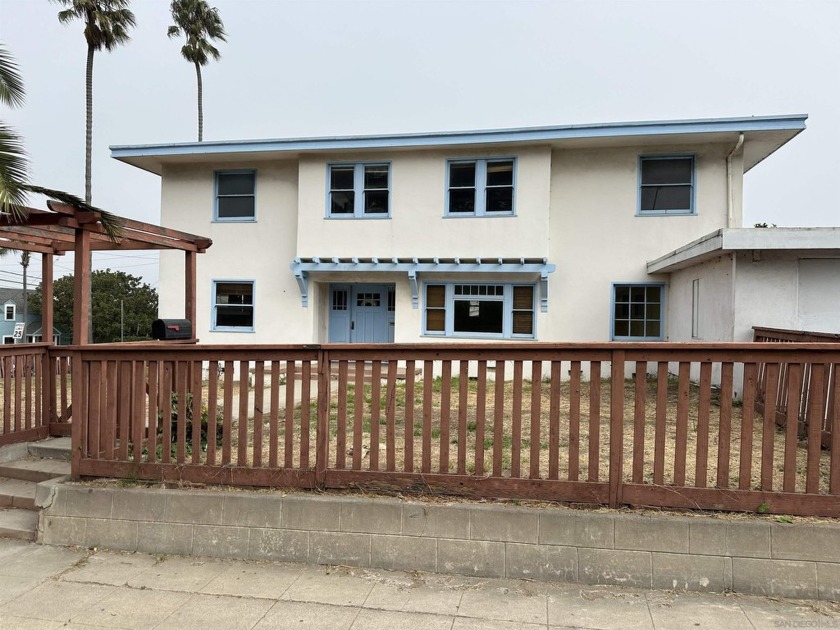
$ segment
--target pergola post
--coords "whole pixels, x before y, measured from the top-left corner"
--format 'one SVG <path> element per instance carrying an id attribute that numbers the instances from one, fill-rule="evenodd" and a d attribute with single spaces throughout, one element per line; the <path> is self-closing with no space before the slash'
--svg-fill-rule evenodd
<path id="1" fill-rule="evenodd" d="M 193 251 L 185 251 L 185 318 L 191 322 L 194 338 L 196 334 L 196 315 L 197 311 L 196 300 L 197 257 L 197 252 Z"/>
<path id="2" fill-rule="evenodd" d="M 53 277 L 54 265 L 53 254 L 43 253 L 41 257 L 42 261 L 42 274 L 41 329 L 42 341 L 53 345 L 53 336 L 52 338 L 54 315 L 53 290 Z M 42 418 L 42 422 L 47 425 L 56 421 L 57 416 L 56 393 L 56 375 L 55 364 L 49 352 L 44 355 L 42 367 L 45 383 L 42 389 L 42 410 L 46 418 Z"/>
<path id="3" fill-rule="evenodd" d="M 75 229 L 74 292 L 73 331 L 73 344 L 78 345 L 86 345 L 90 343 L 89 331 L 88 327 L 91 307 L 90 298 L 91 279 L 90 274 L 91 232 L 83 229 Z"/>
<path id="4" fill-rule="evenodd" d="M 52 345 L 53 341 L 54 315 L 54 300 L 53 287 L 54 259 L 52 254 L 43 253 L 42 256 L 42 301 L 41 305 L 42 337 L 42 341 Z"/>

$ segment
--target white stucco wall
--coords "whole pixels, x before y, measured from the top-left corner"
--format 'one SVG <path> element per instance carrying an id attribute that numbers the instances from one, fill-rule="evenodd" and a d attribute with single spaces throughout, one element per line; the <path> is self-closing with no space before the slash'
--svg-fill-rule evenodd
<path id="1" fill-rule="evenodd" d="M 395 283 L 396 287 L 395 342 L 437 341 L 441 338 L 422 336 L 422 307 L 413 309 L 406 274 L 311 275 L 310 307 L 301 308 L 300 292 L 289 265 L 295 256 L 384 257 L 546 257 L 558 267 L 550 277 L 549 313 L 537 312 L 537 333 L 539 341 L 603 341 L 609 339 L 612 282 L 668 282 L 668 275 L 648 276 L 646 262 L 726 224 L 727 200 L 725 158 L 731 146 L 658 146 L 654 148 L 629 146 L 597 149 L 553 150 L 547 147 L 519 147 L 502 151 L 428 150 L 306 156 L 285 161 L 219 162 L 167 167 L 162 176 L 162 224 L 211 237 L 215 244 L 198 259 L 198 317 L 194 329 L 203 343 L 307 343 L 327 341 L 327 289 L 329 282 Z M 516 217 L 444 218 L 446 158 L 501 157 L 516 156 Z M 380 160 L 391 162 L 391 219 L 326 219 L 327 163 Z M 636 217 L 639 154 L 692 153 L 696 155 L 696 216 Z M 212 279 L 255 281 L 255 333 L 210 332 Z M 213 222 L 214 170 L 253 167 L 256 171 L 256 222 Z M 164 253 L 161 258 L 161 317 L 183 317 L 183 254 Z M 519 277 L 425 275 L 420 280 L 521 281 Z M 740 218 L 740 164 L 736 161 L 734 181 Z M 666 306 L 671 300 L 666 287 Z"/>
<path id="2" fill-rule="evenodd" d="M 840 258 L 800 258 L 801 252 L 760 252 L 757 256 L 751 252 L 741 252 L 737 254 L 735 300 L 735 320 L 734 341 L 750 341 L 753 336 L 752 326 L 758 326 L 836 333 L 840 332 Z"/>
<path id="3" fill-rule="evenodd" d="M 674 272 L 671 276 L 667 318 L 670 341 L 732 341 L 734 324 L 733 303 L 735 273 L 733 256 L 728 253 L 713 260 Z M 692 337 L 693 291 L 693 282 L 699 279 L 698 312 L 698 328 L 696 337 Z"/>
<path id="4" fill-rule="evenodd" d="M 725 225 L 727 220 L 727 192 L 725 157 L 732 147 L 719 145 L 697 147 L 628 147 L 554 152 L 552 158 L 550 248 L 549 259 L 559 267 L 550 277 L 551 313 L 548 326 L 541 338 L 547 340 L 600 341 L 609 340 L 612 282 L 669 282 L 668 274 L 648 275 L 645 263 Z M 692 153 L 696 155 L 696 216 L 637 216 L 638 155 Z M 733 176 L 740 187 L 741 174 Z M 666 307 L 669 290 L 666 285 Z"/>
<path id="5" fill-rule="evenodd" d="M 210 237 L 214 241 L 207 253 L 197 256 L 197 321 L 193 327 L 202 343 L 308 343 L 312 341 L 315 309 L 301 309 L 300 292 L 289 265 L 295 254 L 297 214 L 297 181 L 298 169 L 296 161 L 283 162 L 223 163 L 168 167 L 162 176 L 162 225 Z M 211 284 L 213 280 L 253 280 L 255 284 L 255 333 L 210 332 L 211 300 Z M 214 170 L 253 167 L 256 171 L 256 222 L 213 222 L 214 192 Z M 165 252 L 161 256 L 160 293 L 160 316 L 165 317 L 183 317 L 184 275 L 184 254 Z"/>
<path id="6" fill-rule="evenodd" d="M 548 255 L 548 215 L 551 153 L 548 148 L 535 147 L 513 151 L 437 150 L 402 152 L 304 156 L 300 162 L 299 191 L 300 206 L 297 250 L 299 256 L 377 257 L 544 257 Z M 446 159 L 457 158 L 516 157 L 515 217 L 444 217 L 446 194 Z M 326 219 L 327 185 L 327 163 L 374 161 L 382 159 L 391 163 L 391 219 Z"/>

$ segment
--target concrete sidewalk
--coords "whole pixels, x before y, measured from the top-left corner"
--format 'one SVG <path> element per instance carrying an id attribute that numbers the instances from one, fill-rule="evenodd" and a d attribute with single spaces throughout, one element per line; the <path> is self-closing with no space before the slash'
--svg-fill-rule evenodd
<path id="1" fill-rule="evenodd" d="M 799 602 L 733 595 L 684 594 L 605 587 L 590 587 L 511 580 L 500 580 L 290 564 L 214 560 L 51 547 L 0 539 L 0 629 L 48 629 L 93 630 L 97 628 L 247 629 L 462 630 L 519 630 L 543 628 L 651 629 L 710 628 L 840 628 L 840 606 L 814 602 Z"/>

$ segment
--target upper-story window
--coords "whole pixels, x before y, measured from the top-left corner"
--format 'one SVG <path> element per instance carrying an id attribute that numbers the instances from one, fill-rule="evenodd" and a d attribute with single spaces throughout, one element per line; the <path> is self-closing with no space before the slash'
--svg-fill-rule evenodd
<path id="1" fill-rule="evenodd" d="M 639 215 L 694 214 L 695 160 L 694 156 L 641 156 L 640 160 Z"/>
<path id="2" fill-rule="evenodd" d="M 447 189 L 446 214 L 450 216 L 502 216 L 514 214 L 515 180 L 515 160 L 510 158 L 451 160 L 447 162 Z"/>
<path id="3" fill-rule="evenodd" d="M 329 194 L 327 216 L 335 218 L 388 218 L 390 210 L 389 200 L 390 184 L 390 165 L 386 163 L 358 163 L 354 164 L 333 164 L 328 166 Z"/>
<path id="4" fill-rule="evenodd" d="M 5 305 L 5 321 L 12 321 L 16 319 L 16 307 L 14 303 L 10 303 Z"/>
<path id="5" fill-rule="evenodd" d="M 216 198 L 214 219 L 218 221 L 255 221 L 255 190 L 256 172 L 252 170 L 224 171 L 216 172 L 215 177 Z"/>

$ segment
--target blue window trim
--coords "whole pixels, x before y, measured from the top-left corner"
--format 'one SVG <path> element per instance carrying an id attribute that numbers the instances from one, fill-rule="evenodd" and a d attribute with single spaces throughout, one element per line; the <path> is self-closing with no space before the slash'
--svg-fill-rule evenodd
<path id="1" fill-rule="evenodd" d="M 666 325 L 665 317 L 666 309 L 666 284 L 661 282 L 613 282 L 610 289 L 611 293 L 610 298 L 610 324 L 609 337 L 611 341 L 662 341 L 665 339 Z M 654 337 L 618 336 L 614 334 L 615 328 L 615 296 L 616 288 L 621 286 L 636 287 L 647 287 L 654 286 L 659 287 L 661 291 L 660 312 L 660 327 L 661 335 Z"/>
<path id="2" fill-rule="evenodd" d="M 235 223 L 248 222 L 256 222 L 257 206 L 257 173 L 256 169 L 224 169 L 214 171 L 213 208 L 213 222 Z M 218 198 L 219 200 L 218 186 L 219 176 L 227 174 L 252 174 L 254 178 L 254 187 L 253 191 L 254 205 L 254 213 L 252 217 L 219 217 L 218 212 Z"/>
<path id="3" fill-rule="evenodd" d="M 498 282 L 488 281 L 484 282 L 468 281 L 439 281 L 429 280 L 422 283 L 423 308 L 422 313 L 422 336 L 438 338 L 493 339 L 533 340 L 537 339 L 538 288 L 537 283 L 527 282 Z M 504 287 L 504 294 L 501 300 L 496 296 L 470 296 L 470 300 L 480 301 L 503 301 L 503 325 L 501 334 L 489 333 L 473 333 L 455 332 L 454 327 L 454 304 L 455 300 L 454 289 L 455 285 L 466 285 L 470 286 L 485 285 L 500 285 Z M 533 335 L 516 334 L 512 333 L 513 321 L 513 287 L 524 286 L 532 288 Z M 445 301 L 444 305 L 445 319 L 444 331 L 428 331 L 426 323 L 426 292 L 428 286 L 443 286 L 445 290 Z"/>
<path id="4" fill-rule="evenodd" d="M 211 282 L 211 307 L 210 320 L 211 324 L 210 329 L 211 332 L 228 332 L 251 333 L 255 332 L 256 300 L 256 281 L 252 279 L 213 279 Z M 216 288 L 218 284 L 223 284 L 225 283 L 249 283 L 252 287 L 252 320 L 255 324 L 250 327 L 226 326 L 216 326 Z"/>
<path id="5" fill-rule="evenodd" d="M 639 155 L 637 163 L 637 193 L 636 216 L 643 217 L 684 216 L 697 216 L 696 199 L 697 177 L 697 158 L 696 154 L 688 153 L 672 153 L 670 154 L 661 154 Z M 641 208 L 642 184 L 642 165 L 644 161 L 661 160 L 666 159 L 692 159 L 690 210 L 683 209 L 655 211 L 643 211 Z"/>
<path id="6" fill-rule="evenodd" d="M 390 161 L 375 160 L 371 161 L 328 162 L 326 172 L 326 197 L 325 218 L 343 220 L 366 219 L 364 220 L 390 219 L 392 212 L 392 165 Z M 365 214 L 364 209 L 364 166 L 388 166 L 388 214 Z M 331 171 L 333 167 L 354 166 L 354 214 L 331 214 Z"/>
<path id="7" fill-rule="evenodd" d="M 517 178 L 518 162 L 516 156 L 494 156 L 481 158 L 455 158 L 446 160 L 444 200 L 444 218 L 475 218 L 516 217 Z M 512 208 L 511 212 L 485 212 L 485 206 L 487 179 L 487 162 L 512 161 L 513 165 L 512 179 L 513 183 Z M 470 213 L 462 212 L 450 213 L 449 207 L 450 175 L 450 165 L 459 163 L 476 163 L 476 185 L 475 212 Z"/>

